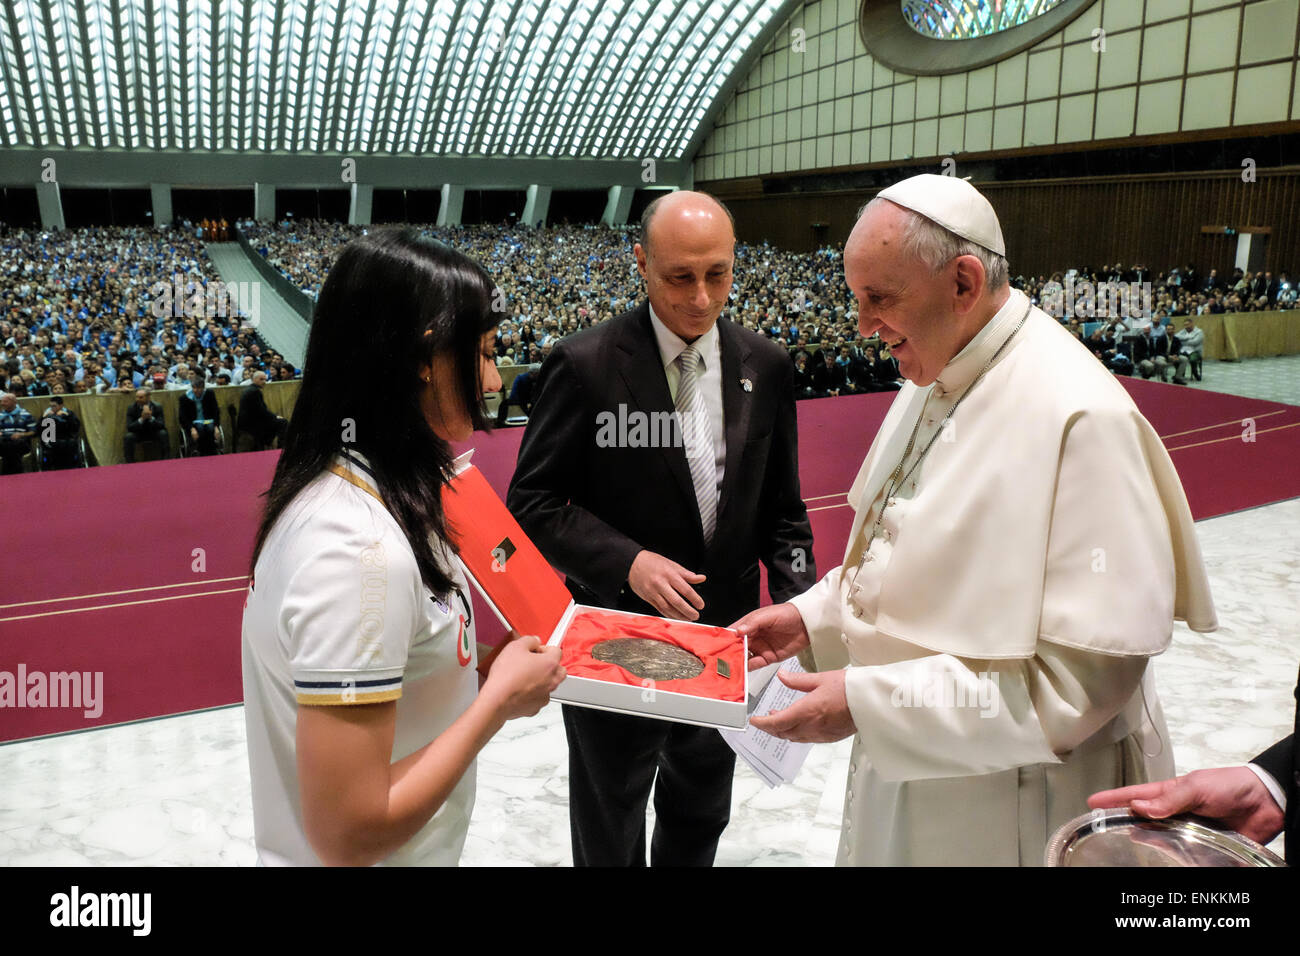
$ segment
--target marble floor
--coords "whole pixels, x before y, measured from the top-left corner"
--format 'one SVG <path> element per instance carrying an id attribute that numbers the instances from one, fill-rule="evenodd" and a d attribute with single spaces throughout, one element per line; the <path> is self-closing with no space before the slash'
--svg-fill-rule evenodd
<path id="1" fill-rule="evenodd" d="M 1300 355 L 1273 357 L 1244 359 L 1238 362 L 1210 361 L 1203 363 L 1202 381 L 1187 380 L 1190 387 L 1300 406 Z"/>
<path id="2" fill-rule="evenodd" d="M 0 746 L 0 865 L 249 865 L 255 862 L 242 707 L 228 708 Z M 1294 543 L 1300 528 L 1300 498 L 1201 522 L 1198 529 L 1219 612 L 1221 630 L 1205 636 L 1178 625 L 1172 648 L 1155 665 L 1180 771 L 1242 762 L 1291 731 L 1292 695 L 1300 652 L 1300 557 Z M 477 803 L 462 860 L 465 865 L 563 866 L 571 862 L 568 834 L 566 745 L 558 705 L 550 705 L 534 718 L 514 721 L 486 747 L 479 762 Z M 731 823 L 719 847 L 718 864 L 740 866 L 821 866 L 834 862 L 848 760 L 848 741 L 814 748 L 795 783 L 772 790 L 744 766 L 737 769 Z"/>

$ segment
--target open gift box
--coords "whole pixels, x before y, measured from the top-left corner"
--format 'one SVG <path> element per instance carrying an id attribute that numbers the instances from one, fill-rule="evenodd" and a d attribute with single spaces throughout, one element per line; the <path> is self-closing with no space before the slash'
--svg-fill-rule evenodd
<path id="1" fill-rule="evenodd" d="M 586 707 L 712 727 L 741 728 L 745 727 L 748 683 L 746 638 L 735 630 L 576 604 L 559 576 L 547 563 L 480 472 L 469 461 L 471 451 L 456 460 L 454 481 L 443 492 L 444 514 L 462 566 L 495 614 L 519 635 L 536 635 L 549 646 L 559 646 L 568 676 L 552 693 L 552 699 Z"/>

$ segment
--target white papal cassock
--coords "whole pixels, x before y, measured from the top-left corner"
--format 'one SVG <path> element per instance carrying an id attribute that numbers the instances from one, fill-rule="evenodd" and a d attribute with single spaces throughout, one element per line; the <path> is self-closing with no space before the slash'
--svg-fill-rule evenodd
<path id="1" fill-rule="evenodd" d="M 819 671 L 847 667 L 845 694 L 858 732 L 853 747 L 838 860 L 841 865 L 1038 865 L 1053 829 L 1087 810 L 1086 797 L 1095 791 L 1173 775 L 1173 755 L 1148 661 L 1168 647 L 1175 618 L 1202 632 L 1218 626 L 1190 513 L 1176 472 L 1159 438 L 1114 377 L 1051 317 L 1034 307 L 1017 335 L 972 389 L 910 479 L 887 501 L 884 491 L 920 415 L 921 426 L 904 472 L 940 427 L 945 416 L 1025 315 L 1027 297 L 1013 289 L 1005 306 L 944 369 L 932 387 L 904 386 L 894 401 L 848 495 L 855 514 L 844 562 L 794 600 L 813 641 L 803 663 Z M 879 535 L 863 553 L 882 507 Z"/>

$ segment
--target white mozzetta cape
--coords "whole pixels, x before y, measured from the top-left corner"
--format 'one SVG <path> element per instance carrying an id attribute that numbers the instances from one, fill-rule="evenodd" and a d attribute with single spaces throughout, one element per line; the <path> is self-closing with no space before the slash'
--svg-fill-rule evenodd
<path id="1" fill-rule="evenodd" d="M 932 390 L 909 384 L 899 392 L 848 495 L 855 517 L 843 566 L 793 601 L 811 636 L 811 662 L 819 671 L 849 666 L 845 690 L 857 729 L 839 862 L 887 864 L 1037 864 L 1053 828 L 1085 810 L 1088 793 L 1173 772 L 1172 757 L 1147 659 L 1168 647 L 1175 617 L 1204 632 L 1218 626 L 1190 513 L 1176 472 L 1159 438 L 1109 371 L 1050 317 L 1035 307 L 1017 336 L 969 393 L 919 469 L 915 493 L 887 510 L 890 535 L 865 593 L 853 594 L 858 538 Z M 1015 290 L 973 355 L 958 356 L 939 378 L 955 399 L 1022 316 L 1028 300 Z M 942 414 L 949 405 L 933 398 L 927 414 Z"/>

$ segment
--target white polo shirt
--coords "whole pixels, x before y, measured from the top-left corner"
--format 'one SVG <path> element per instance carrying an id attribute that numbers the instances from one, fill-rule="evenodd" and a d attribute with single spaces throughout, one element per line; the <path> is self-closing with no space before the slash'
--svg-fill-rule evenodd
<path id="1" fill-rule="evenodd" d="M 467 583 L 457 562 L 442 558 L 458 587 L 447 606 L 422 584 L 413 552 L 395 520 L 379 500 L 364 457 L 352 452 L 335 460 L 336 473 L 327 469 L 295 498 L 276 521 L 259 556 L 244 608 L 242 635 L 243 685 L 258 862 L 268 865 L 321 865 L 304 832 L 296 760 L 296 720 L 299 706 L 343 706 L 397 700 L 393 762 L 429 744 L 469 707 L 477 692 L 476 649 Z M 472 764 L 437 814 L 406 844 L 380 865 L 455 865 L 459 860 L 474 800 L 475 768 Z"/>

